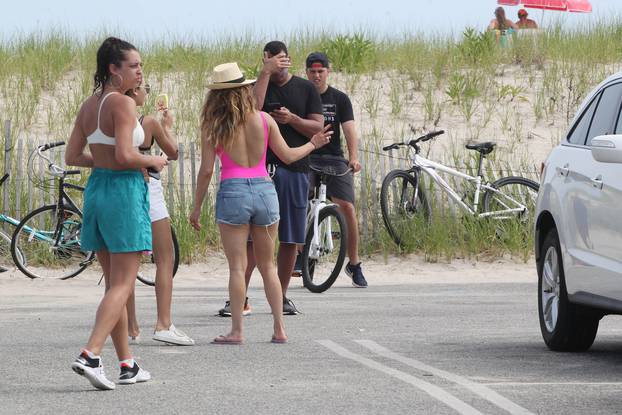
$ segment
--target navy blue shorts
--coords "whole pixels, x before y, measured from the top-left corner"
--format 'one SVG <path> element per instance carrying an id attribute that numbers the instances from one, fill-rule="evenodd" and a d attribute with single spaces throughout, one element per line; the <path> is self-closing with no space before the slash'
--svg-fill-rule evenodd
<path id="1" fill-rule="evenodd" d="M 280 243 L 285 243 L 304 244 L 305 240 L 306 217 L 307 209 L 309 182 L 308 173 L 290 171 L 282 166 L 278 166 L 273 177 L 274 184 L 278 195 L 280 213 L 279 234 Z"/>
<path id="2" fill-rule="evenodd" d="M 279 221 L 279 207 L 275 187 L 269 177 L 247 179 L 241 178 L 234 178 L 223 180 L 220 185 L 217 195 L 216 204 L 216 222 L 221 223 L 235 225 L 249 224 L 263 226 L 269 226 Z"/>

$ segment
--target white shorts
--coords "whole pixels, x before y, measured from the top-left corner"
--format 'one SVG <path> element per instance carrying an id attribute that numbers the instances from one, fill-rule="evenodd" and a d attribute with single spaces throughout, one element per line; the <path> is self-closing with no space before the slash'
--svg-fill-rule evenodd
<path id="1" fill-rule="evenodd" d="M 149 211 L 150 219 L 152 223 L 160 220 L 169 217 L 169 214 L 166 205 L 163 192 L 163 188 L 160 180 L 156 179 L 150 177 L 148 184 L 149 193 L 150 201 L 150 209 Z"/>

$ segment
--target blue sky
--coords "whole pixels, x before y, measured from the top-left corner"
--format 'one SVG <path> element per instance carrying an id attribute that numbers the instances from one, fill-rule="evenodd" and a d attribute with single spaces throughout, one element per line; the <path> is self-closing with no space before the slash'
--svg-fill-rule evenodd
<path id="1" fill-rule="evenodd" d="M 250 33 L 262 40 L 273 37 L 284 37 L 303 28 L 313 31 L 323 28 L 333 31 L 349 31 L 362 29 L 380 36 L 391 36 L 406 32 L 443 33 L 460 33 L 467 25 L 483 29 L 493 16 L 493 11 L 496 6 L 496 0 L 364 0 L 350 1 L 328 0 L 300 1 L 284 0 L 252 1 L 176 0 L 172 1 L 152 0 L 107 0 L 99 2 L 80 0 L 5 0 L 1 6 L 0 23 L 0 36 L 5 37 L 55 28 L 59 28 L 79 36 L 100 33 L 105 28 L 108 33 L 117 33 L 138 41 L 171 38 L 184 39 L 193 37 L 213 39 Z M 613 15 L 622 16 L 622 0 L 591 0 L 594 10 L 592 15 L 583 15 L 570 13 L 530 11 L 530 17 L 548 22 L 562 17 L 569 27 Z M 513 18 L 519 8 L 507 7 L 508 16 Z"/>

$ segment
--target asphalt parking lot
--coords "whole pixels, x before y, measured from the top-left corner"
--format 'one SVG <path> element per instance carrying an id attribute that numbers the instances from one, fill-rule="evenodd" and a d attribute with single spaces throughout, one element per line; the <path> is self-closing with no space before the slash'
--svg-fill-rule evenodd
<path id="1" fill-rule="evenodd" d="M 351 289 L 344 278 L 324 294 L 313 294 L 294 283 L 289 294 L 304 314 L 285 317 L 290 341 L 287 345 L 270 344 L 271 317 L 261 286 L 254 283 L 249 293 L 254 314 L 245 318 L 246 342 L 240 346 L 209 344 L 212 338 L 227 331 L 230 320 L 214 315 L 226 297 L 226 281 L 207 283 L 199 278 L 177 279 L 175 293 L 175 324 L 196 339 L 196 347 L 168 347 L 150 339 L 149 330 L 155 311 L 152 288 L 137 286 L 140 320 L 143 327 L 141 343 L 133 348 L 136 357 L 153 376 L 152 382 L 129 386 L 118 386 L 114 392 L 96 392 L 86 380 L 73 374 L 69 366 L 88 336 L 102 288 L 97 286 L 97 274 L 84 275 L 70 281 L 30 281 L 22 277 L 0 275 L 0 413 L 14 414 L 53 413 L 183 413 L 319 413 L 526 414 L 530 413 L 607 414 L 622 412 L 620 370 L 622 363 L 622 320 L 616 316 L 604 317 L 593 349 L 583 354 L 549 352 L 541 341 L 536 310 L 536 281 L 534 276 L 516 281 L 464 283 L 447 278 L 447 282 L 370 281 L 370 289 Z M 102 354 L 109 378 L 117 379 L 115 354 L 109 343 Z"/>

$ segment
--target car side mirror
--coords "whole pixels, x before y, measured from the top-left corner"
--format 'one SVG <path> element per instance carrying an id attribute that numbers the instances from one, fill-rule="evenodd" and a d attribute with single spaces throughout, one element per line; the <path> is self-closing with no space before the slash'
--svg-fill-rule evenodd
<path id="1" fill-rule="evenodd" d="M 594 137 L 590 142 L 592 157 L 597 161 L 607 163 L 622 163 L 622 135 L 615 134 L 617 135 L 605 135 Z"/>

